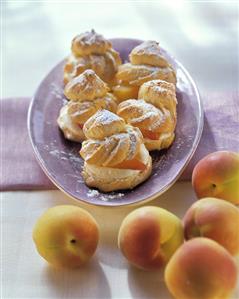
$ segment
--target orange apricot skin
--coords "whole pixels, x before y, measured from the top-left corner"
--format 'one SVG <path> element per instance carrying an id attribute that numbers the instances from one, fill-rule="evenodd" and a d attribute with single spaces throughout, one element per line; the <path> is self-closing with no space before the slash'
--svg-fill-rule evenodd
<path id="1" fill-rule="evenodd" d="M 226 200 L 230 202 L 239 205 L 239 153 L 232 152 L 228 151 L 219 151 L 210 154 L 206 156 L 198 162 L 193 171 L 192 178 L 192 184 L 196 194 L 198 198 L 210 197 L 214 197 Z"/>
<path id="2" fill-rule="evenodd" d="M 174 254 L 167 265 L 165 271 L 165 282 L 171 294 L 177 299 L 225 299 L 229 297 L 236 285 L 237 279 L 237 268 L 234 260 L 227 250 L 213 240 L 206 238 L 195 238 L 184 243 Z"/>
<path id="3" fill-rule="evenodd" d="M 204 198 L 194 203 L 188 210 L 183 218 L 184 232 L 185 239 L 188 240 L 195 237 L 206 237 L 212 239 L 221 245 L 229 251 L 233 255 L 237 255 L 239 252 L 239 234 L 238 230 L 239 226 L 239 209 L 229 202 L 220 199 L 214 198 Z"/>

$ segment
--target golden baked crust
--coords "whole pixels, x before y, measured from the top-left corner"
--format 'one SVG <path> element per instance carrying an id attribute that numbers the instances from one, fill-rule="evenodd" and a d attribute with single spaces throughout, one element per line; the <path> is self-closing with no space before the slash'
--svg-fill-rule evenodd
<path id="1" fill-rule="evenodd" d="M 130 99 L 120 103 L 117 109 L 117 114 L 124 119 L 127 123 L 139 128 L 144 138 L 144 143 L 148 150 L 158 150 L 169 147 L 173 141 L 175 136 L 174 132 L 176 125 L 177 118 L 176 111 L 177 100 L 176 97 L 176 92 L 174 84 L 160 80 L 154 80 L 145 83 L 140 87 L 138 95 L 138 100 Z"/>
<path id="2" fill-rule="evenodd" d="M 115 114 L 105 110 L 100 110 L 89 119 L 85 124 L 83 130 L 88 139 L 82 143 L 80 154 L 85 161 L 83 171 L 82 173 L 86 183 L 89 186 L 96 187 L 103 191 L 108 191 L 131 188 L 143 181 L 150 175 L 152 164 L 151 158 L 143 143 L 143 137 L 139 129 L 126 124 L 124 120 Z"/>
<path id="3" fill-rule="evenodd" d="M 160 138 L 156 140 L 154 140 L 147 138 L 144 139 L 144 143 L 146 147 L 149 151 L 158 150 L 166 149 L 170 147 L 170 146 L 173 142 L 175 137 L 175 133 L 164 133 L 162 134 L 161 134 Z"/>
<path id="4" fill-rule="evenodd" d="M 65 95 L 70 101 L 61 110 L 57 121 L 60 128 L 63 132 L 66 138 L 77 142 L 85 140 L 85 135 L 82 130 L 85 122 L 100 109 L 105 109 L 116 113 L 117 105 L 117 101 L 114 95 L 107 92 L 108 88 L 106 84 L 97 76 L 93 70 L 87 70 L 80 75 L 69 82 L 65 87 L 64 91 Z"/>
<path id="5" fill-rule="evenodd" d="M 174 138 L 174 131 L 176 123 L 174 119 L 168 110 L 164 108 L 160 110 L 151 104 L 147 103 L 143 100 L 128 100 L 119 104 L 117 111 L 117 114 L 121 117 L 128 123 L 140 129 L 141 132 L 144 137 L 144 142 L 148 150 L 159 150 L 168 147 L 172 142 Z"/>
<path id="6" fill-rule="evenodd" d="M 86 183 L 90 187 L 94 187 L 99 189 L 104 192 L 108 192 L 118 190 L 132 189 L 138 185 L 146 180 L 150 175 L 152 171 L 152 160 L 143 143 L 141 146 L 141 152 L 144 157 L 145 169 L 140 171 L 140 170 L 125 169 L 121 169 L 106 167 L 102 167 L 91 164 L 85 162 L 83 170 L 82 175 Z"/>
<path id="7" fill-rule="evenodd" d="M 91 139 L 84 141 L 80 154 L 86 162 L 96 165 L 106 167 L 112 167 L 121 163 L 126 160 L 130 160 L 134 159 L 137 154 L 142 143 L 142 137 L 138 129 L 130 126 L 126 126 L 125 132 L 113 134 L 113 135 L 105 137 L 103 140 Z"/>
<path id="8" fill-rule="evenodd" d="M 71 101 L 68 103 L 69 109 L 68 108 L 69 113 L 74 120 L 78 123 L 83 124 L 93 115 L 99 110 L 104 109 L 114 112 L 117 110 L 117 105 L 115 99 L 113 95 L 109 93 L 107 93 L 104 97 L 95 99 L 94 101 L 90 101 L 74 102 Z"/>
<path id="9" fill-rule="evenodd" d="M 162 111 L 158 109 L 151 104 L 147 103 L 143 100 L 138 100 L 130 99 L 119 104 L 117 111 L 117 114 L 124 119 L 127 123 L 139 128 L 141 131 L 145 130 L 149 130 L 154 132 L 159 133 L 167 131 L 170 131 L 175 128 L 171 121 L 171 117 L 169 111 L 165 109 Z"/>
<path id="10" fill-rule="evenodd" d="M 69 82 L 67 84 L 64 89 L 64 93 L 67 99 L 69 100 L 76 101 L 80 101 L 93 100 L 97 98 L 104 97 L 109 90 L 108 86 L 99 78 L 93 70 L 86 70 L 81 74 L 73 79 Z"/>
<path id="11" fill-rule="evenodd" d="M 162 52 L 159 46 L 159 43 L 155 41 L 145 41 L 133 49 L 130 54 L 129 57 L 131 63 L 137 65 L 144 64 L 153 66 L 157 66 L 162 68 L 170 66 L 169 65 L 169 64 L 165 57 L 163 57 Z"/>
<path id="12" fill-rule="evenodd" d="M 115 84 L 115 75 L 118 69 L 118 67 L 121 63 L 118 53 L 115 50 L 111 49 L 102 55 L 93 54 L 86 56 L 80 57 L 76 57 L 72 54 L 68 57 L 64 69 L 64 83 L 66 84 L 75 77 L 83 72 L 88 69 L 93 69 L 101 79 L 111 85 Z"/>
<path id="13" fill-rule="evenodd" d="M 83 141 L 85 138 L 82 128 L 79 124 L 75 121 L 74 120 L 69 113 L 69 105 L 67 104 L 61 108 L 59 115 L 57 119 L 57 123 L 59 127 L 63 133 L 65 138 L 72 141 L 79 142 Z"/>
<path id="14" fill-rule="evenodd" d="M 119 133 L 124 132 L 125 128 L 126 125 L 124 120 L 116 115 L 116 114 L 110 112 L 106 110 L 100 110 L 94 115 L 85 123 L 84 130 L 85 136 L 89 139 L 96 139 L 101 140 L 105 138 L 106 137 Z"/>
<path id="15" fill-rule="evenodd" d="M 64 82 L 65 84 L 80 74 L 87 69 L 93 69 L 101 79 L 111 85 L 114 84 L 115 77 L 118 67 L 121 63 L 121 60 L 118 52 L 113 49 L 111 43 L 102 36 L 93 31 L 87 32 L 75 37 L 72 42 L 72 53 L 67 59 L 64 69 Z"/>
<path id="16" fill-rule="evenodd" d="M 109 49 L 112 47 L 111 43 L 102 36 L 102 35 L 98 34 L 92 29 L 91 31 L 82 33 L 73 38 L 72 43 L 72 48 L 71 46 L 72 52 L 76 57 L 81 56 L 93 54 L 103 54 Z"/>
<path id="17" fill-rule="evenodd" d="M 149 65 L 134 65 L 130 63 L 127 63 L 120 66 L 118 71 L 116 75 L 116 79 L 122 82 L 122 85 L 125 85 L 140 86 L 144 83 L 151 80 L 158 79 L 164 80 L 172 83 L 176 84 L 176 75 L 172 67 L 173 66 L 170 66 L 163 68 L 153 66 Z"/>
<path id="18" fill-rule="evenodd" d="M 171 115 L 175 117 L 176 119 L 176 104 L 177 106 L 176 90 L 175 85 L 165 81 L 161 80 L 153 80 L 148 82 L 147 82 L 142 85 L 139 90 L 138 98 L 143 100 L 154 105 L 156 107 L 162 110 L 162 109 L 166 109 L 170 111 Z"/>
<path id="19" fill-rule="evenodd" d="M 115 99 L 115 98 L 112 94 L 108 93 L 102 98 L 97 98 L 93 101 L 69 101 L 60 111 L 59 117 L 58 117 L 57 121 L 60 128 L 63 132 L 65 138 L 73 141 L 80 142 L 86 139 L 83 130 L 83 126 L 86 121 L 100 109 L 106 109 L 115 113 L 117 109 L 117 105 Z"/>
<path id="20" fill-rule="evenodd" d="M 119 102 L 132 98 L 137 94 L 139 87 L 144 83 L 152 80 L 159 79 L 172 83 L 176 85 L 176 75 L 175 71 L 172 66 L 163 55 L 158 43 L 155 41 L 146 41 L 139 45 L 134 48 L 129 55 L 130 62 L 120 65 L 117 74 L 116 73 L 117 86 L 113 88 L 113 93 L 119 98 Z"/>

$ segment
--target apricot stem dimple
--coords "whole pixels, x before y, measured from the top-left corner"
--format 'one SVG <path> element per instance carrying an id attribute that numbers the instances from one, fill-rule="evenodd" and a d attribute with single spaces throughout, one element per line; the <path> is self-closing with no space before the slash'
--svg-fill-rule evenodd
<path id="1" fill-rule="evenodd" d="M 70 243 L 74 243 L 73 244 L 77 242 L 75 241 L 77 240 L 74 239 L 70 240 Z"/>
<path id="2" fill-rule="evenodd" d="M 197 226 L 193 226 L 191 230 L 191 232 L 190 236 L 193 237 L 198 237 L 202 236 L 201 233 L 200 228 Z"/>

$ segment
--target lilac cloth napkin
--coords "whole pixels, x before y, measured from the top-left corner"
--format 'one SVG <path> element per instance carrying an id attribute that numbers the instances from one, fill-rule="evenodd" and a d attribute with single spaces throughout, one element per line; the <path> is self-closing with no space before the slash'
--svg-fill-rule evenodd
<path id="1" fill-rule="evenodd" d="M 196 151 L 187 167 L 183 173 L 180 179 L 183 180 L 190 180 L 193 169 L 197 162 L 205 156 L 210 153 L 216 151 L 224 150 L 228 150 L 232 151 L 239 152 L 239 92 L 225 93 L 215 93 L 217 92 L 202 96 L 203 105 L 204 111 L 204 126 L 202 136 Z"/>
<path id="2" fill-rule="evenodd" d="M 1 156 L 2 172 L 0 179 L 0 190 L 23 190 L 46 189 L 56 189 L 56 188 L 42 171 L 35 158 L 28 134 L 27 127 L 27 115 L 30 98 L 9 98 L 1 100 L 0 104 L 1 106 L 1 145 L 0 152 Z"/>
<path id="3" fill-rule="evenodd" d="M 35 159 L 28 135 L 27 128 L 27 112 L 30 100 L 29 98 L 9 98 L 1 101 L 1 131 L 2 133 L 1 148 L 2 173 L 0 183 L 0 190 L 23 190 L 46 189 L 56 189 L 43 172 Z M 203 97 L 204 111 L 205 115 L 204 122 L 204 128 L 201 140 L 197 149 L 192 159 L 179 180 L 190 180 L 193 168 L 198 161 L 207 154 L 219 150 L 230 150 L 239 152 L 239 93 L 223 94 L 214 93 Z"/>

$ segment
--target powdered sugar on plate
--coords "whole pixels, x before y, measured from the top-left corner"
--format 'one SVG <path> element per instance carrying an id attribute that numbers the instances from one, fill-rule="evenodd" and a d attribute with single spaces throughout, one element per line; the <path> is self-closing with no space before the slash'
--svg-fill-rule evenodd
<path id="1" fill-rule="evenodd" d="M 50 86 L 50 90 L 51 94 L 53 94 L 55 98 L 61 100 L 63 105 L 64 105 L 69 102 L 68 101 L 65 97 L 63 93 L 63 89 L 56 84 L 55 83 L 51 83 Z"/>
<path id="2" fill-rule="evenodd" d="M 116 199 L 121 198 L 126 194 L 122 193 L 118 193 L 104 194 L 103 194 L 99 192 L 100 191 L 94 189 L 90 189 L 87 193 L 87 195 L 88 197 L 94 199 L 92 198 L 96 198 L 99 199 L 103 201 L 107 201 Z"/>

